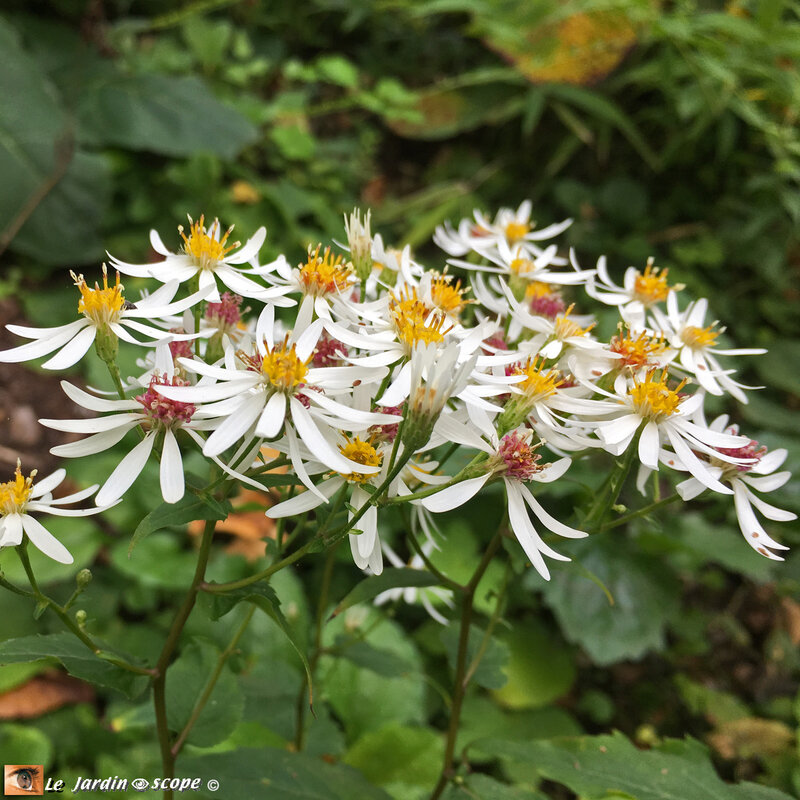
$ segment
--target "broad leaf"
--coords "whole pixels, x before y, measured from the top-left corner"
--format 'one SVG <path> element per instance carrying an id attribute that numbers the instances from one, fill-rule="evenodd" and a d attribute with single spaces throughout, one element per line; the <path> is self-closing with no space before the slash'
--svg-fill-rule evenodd
<path id="1" fill-rule="evenodd" d="M 505 671 L 510 659 L 510 651 L 507 643 L 491 636 L 486 640 L 484 631 L 473 624 L 470 629 L 467 651 L 467 669 L 474 669 L 472 680 L 479 685 L 491 689 L 501 689 L 508 681 L 508 676 Z M 451 669 L 455 669 L 459 640 L 459 630 L 454 626 L 442 629 L 441 637 Z M 480 657 L 474 668 L 476 657 Z"/>
<path id="2" fill-rule="evenodd" d="M 206 754 L 193 758 L 183 758 L 178 761 L 179 773 L 202 777 L 201 792 L 216 800 L 222 797 L 256 800 L 366 800 L 389 800 L 389 796 L 382 790 L 369 784 L 358 772 L 349 767 L 339 765 L 333 766 L 304 754 L 266 747 L 257 749 L 242 749 L 226 753 Z M 217 781 L 217 788 L 208 788 L 208 781 Z"/>
<path id="3" fill-rule="evenodd" d="M 598 797 L 616 793 L 635 800 L 789 800 L 789 796 L 777 790 L 746 783 L 735 785 L 725 783 L 715 772 L 705 747 L 694 740 L 667 740 L 659 748 L 643 751 L 638 749 L 620 732 L 606 736 L 566 738 L 522 743 L 499 740 L 490 740 L 479 743 L 480 750 L 493 753 L 498 758 L 532 765 L 544 777 L 562 784 L 577 794 Z"/>
<path id="4" fill-rule="evenodd" d="M 217 665 L 220 654 L 219 649 L 209 642 L 195 640 L 185 648 L 175 663 L 170 666 L 166 677 L 167 718 L 170 729 L 177 733 L 183 730 L 210 678 Z M 227 667 L 223 667 L 209 699 L 193 726 L 187 738 L 188 743 L 206 747 L 218 743 L 231 734 L 242 717 L 244 702 L 241 689 L 235 675 Z"/>
<path id="5" fill-rule="evenodd" d="M 0 665 L 31 662 L 47 658 L 57 659 L 70 674 L 87 681 L 114 689 L 130 697 L 135 697 L 143 690 L 147 682 L 147 678 L 122 669 L 95 654 L 70 633 L 63 632 L 46 635 L 35 635 L 13 639 L 0 643 Z"/>

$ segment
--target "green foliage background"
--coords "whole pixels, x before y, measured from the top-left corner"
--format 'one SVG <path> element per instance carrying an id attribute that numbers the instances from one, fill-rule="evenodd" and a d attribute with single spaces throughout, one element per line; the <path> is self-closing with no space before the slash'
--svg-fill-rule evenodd
<path id="1" fill-rule="evenodd" d="M 4 250 L 0 295 L 19 295 L 34 322 L 51 325 L 73 312 L 67 267 L 93 275 L 106 249 L 132 263 L 149 259 L 147 232 L 155 226 L 172 247 L 185 214 L 217 216 L 245 236 L 267 224 L 267 252 L 298 261 L 307 244 L 342 235 L 342 214 L 356 205 L 372 208 L 374 226 L 392 243 L 411 242 L 423 264 L 441 266 L 444 257 L 428 243 L 437 223 L 531 198 L 540 224 L 575 217 L 566 239 L 586 267 L 605 252 L 614 274 L 653 255 L 694 296 L 708 296 L 732 343 L 770 348 L 769 355 L 751 360 L 745 378 L 768 386 L 739 411 L 748 433 L 771 447 L 787 446 L 795 473 L 800 457 L 796 410 L 800 393 L 798 270 L 800 263 L 799 5 L 794 2 L 525 2 L 521 0 L 358 0 L 155 2 L 6 1 L 0 21 L 0 244 Z M 731 505 L 711 499 L 691 513 L 679 511 L 576 543 L 548 586 L 532 570 L 513 573 L 499 623 L 467 701 L 459 744 L 469 764 L 447 798 L 564 798 L 566 788 L 584 798 L 776 798 L 800 795 L 796 746 L 800 561 L 796 550 L 783 565 L 759 559 L 740 539 Z M 277 798 L 301 784 L 304 798 L 425 798 L 438 777 L 454 637 L 414 607 L 356 605 L 326 625 L 304 755 L 292 753 L 303 670 L 294 648 L 270 616 L 258 614 L 190 742 L 179 774 L 219 778 L 229 797 Z M 59 777 L 159 775 L 152 714 L 135 679 L 90 659 L 46 616 L 33 624 L 28 601 L 8 594 L 0 625 L 3 640 L 45 633 L 49 639 L 0 645 L 0 688 L 11 689 L 53 662 L 30 660 L 53 655 L 72 674 L 100 682 L 98 703 L 62 709 L 25 724 L 0 724 L 0 751 L 6 761 L 42 763 Z M 169 621 L 169 605 L 191 578 L 194 552 L 175 528 L 151 533 L 128 558 L 128 538 L 115 539 L 83 519 L 63 524 L 76 560 L 75 570 L 38 561 L 42 582 L 68 595 L 77 568 L 91 564 L 96 577 L 81 601 L 94 632 L 140 658 L 154 658 Z M 194 616 L 175 674 L 184 679 L 169 714 L 183 720 L 244 609 L 237 606 L 218 624 L 219 608 Z M 468 576 L 500 515 L 500 500 L 491 497 L 443 520 L 449 543 L 434 561 L 457 579 Z M 305 652 L 313 642 L 323 558 L 273 581 L 293 643 Z M 157 477 L 150 474 L 110 516 L 117 531 L 133 530 L 147 511 Z M 493 565 L 477 598 L 482 630 L 491 622 L 506 560 L 519 567 L 515 551 Z M 583 12 L 605 14 L 587 43 L 563 41 L 563 21 Z M 620 64 L 601 76 L 583 67 L 607 58 L 620 23 L 633 32 Z M 575 82 L 543 82 L 525 59 L 533 53 L 545 65 L 564 58 Z M 358 578 L 345 557 L 335 562 L 329 598 L 338 604 Z M 588 466 L 558 497 L 565 518 L 593 484 Z M 230 581 L 252 570 L 241 558 L 216 554 L 211 578 Z M 76 480 L 90 482 L 116 463 L 114 453 L 71 468 Z M 782 491 L 777 504 L 800 511 L 797 484 Z M 757 781 L 775 789 L 727 785 L 712 770 L 711 757 L 721 778 Z M 11 579 L 20 566 L 4 551 L 0 565 Z M 790 523 L 776 532 L 788 544 L 800 544 Z M 405 525 L 399 517 L 386 524 L 389 537 Z"/>

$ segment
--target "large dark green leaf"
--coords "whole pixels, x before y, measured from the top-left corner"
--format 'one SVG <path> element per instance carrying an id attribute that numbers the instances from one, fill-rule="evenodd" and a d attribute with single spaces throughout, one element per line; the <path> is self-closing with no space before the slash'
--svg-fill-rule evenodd
<path id="1" fill-rule="evenodd" d="M 182 774 L 202 777 L 201 792 L 212 798 L 246 798 L 250 800 L 356 800 L 389 800 L 389 796 L 382 790 L 369 784 L 358 772 L 347 766 L 332 766 L 322 761 L 303 754 L 270 748 L 259 748 L 258 750 L 246 749 L 179 760 L 178 766 Z M 218 789 L 207 789 L 209 780 L 218 781 Z"/>
<path id="2" fill-rule="evenodd" d="M 678 611 L 678 579 L 666 568 L 663 560 L 634 552 L 614 541 L 614 533 L 576 542 L 570 553 L 587 570 L 599 579 L 614 599 L 613 605 L 598 584 L 574 568 L 561 570 L 544 589 L 545 600 L 554 612 L 567 639 L 582 646 L 597 664 L 609 664 L 627 658 L 639 658 L 649 651 L 663 648 L 665 627 Z"/>
<path id="3" fill-rule="evenodd" d="M 57 659 L 70 674 L 87 681 L 118 690 L 130 697 L 138 696 L 147 682 L 147 678 L 122 669 L 99 657 L 70 633 L 64 632 L 48 635 L 35 635 L 17 638 L 0 643 L 0 664 L 25 663 L 47 658 Z"/>
<path id="4" fill-rule="evenodd" d="M 3 190 L 0 194 L 0 234 L 23 212 L 32 212 L 12 242 L 14 249 L 48 263 L 84 262 L 103 253 L 97 230 L 109 189 L 107 165 L 102 157 L 75 150 L 75 133 L 55 88 L 34 59 L 24 50 L 14 29 L 0 18 L 0 51 L 3 55 L 3 68 L 0 72 L 0 173 L 3 177 Z"/>
<path id="5" fill-rule="evenodd" d="M 507 643 L 491 636 L 486 638 L 485 631 L 474 625 L 470 629 L 467 651 L 467 666 L 474 669 L 472 678 L 478 685 L 491 689 L 500 689 L 509 681 L 505 670 L 510 658 L 510 651 Z M 449 664 L 454 670 L 456 661 L 459 642 L 459 630 L 454 626 L 442 629 L 441 639 L 446 651 Z M 480 658 L 474 668 L 476 658 Z"/>
<path id="6" fill-rule="evenodd" d="M 185 156 L 202 150 L 212 152 L 226 159 L 233 159 L 243 147 L 255 141 L 258 135 L 257 129 L 236 111 L 220 103 L 201 80 L 195 77 L 174 77 L 156 74 L 125 75 L 112 72 L 87 85 L 81 94 L 76 111 L 82 141 L 93 146 L 110 145 L 135 150 L 145 150 L 171 156 Z"/>
<path id="7" fill-rule="evenodd" d="M 790 800 L 787 794 L 751 783 L 731 785 L 722 781 L 716 773 L 704 747 L 695 740 L 667 740 L 660 747 L 645 751 L 639 750 L 620 732 L 607 736 L 566 738 L 522 743 L 502 740 L 490 740 L 480 743 L 480 749 L 499 758 L 533 765 L 542 776 L 564 785 L 577 794 L 594 797 L 605 797 L 616 793 L 632 800 Z"/>
<path id="8" fill-rule="evenodd" d="M 439 580 L 427 571 L 409 568 L 386 569 L 381 575 L 371 576 L 362 581 L 353 588 L 337 606 L 331 616 L 335 616 L 354 605 L 372 600 L 381 593 L 390 589 L 412 587 L 424 587 L 438 585 Z"/>
<path id="9" fill-rule="evenodd" d="M 166 681 L 167 705 L 167 716 L 170 729 L 179 733 L 188 721 L 218 662 L 220 651 L 209 642 L 195 640 L 185 648 L 178 659 L 168 670 Z M 187 742 L 200 746 L 211 746 L 223 740 L 232 733 L 242 716 L 244 704 L 242 692 L 235 675 L 228 668 L 223 667 L 212 693 L 188 735 Z"/>

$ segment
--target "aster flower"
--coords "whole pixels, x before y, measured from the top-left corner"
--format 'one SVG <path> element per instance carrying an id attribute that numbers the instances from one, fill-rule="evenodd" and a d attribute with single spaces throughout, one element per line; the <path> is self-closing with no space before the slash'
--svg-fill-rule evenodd
<path id="1" fill-rule="evenodd" d="M 771 550 L 787 550 L 786 546 L 774 541 L 766 532 L 754 513 L 754 507 L 767 519 L 774 521 L 791 521 L 797 519 L 797 515 L 769 504 L 760 497 L 755 492 L 771 492 L 783 486 L 792 475 L 787 471 L 775 472 L 787 458 L 787 450 L 782 448 L 770 451 L 753 440 L 747 440 L 743 446 L 732 448 L 716 448 L 717 455 L 707 454 L 706 461 L 709 472 L 732 488 L 737 518 L 741 532 L 748 544 L 760 554 L 772 560 L 785 560 Z M 679 483 L 676 489 L 684 501 L 689 501 L 703 492 L 707 487 L 694 477 Z M 727 433 L 732 436 L 739 436 L 738 425 L 728 425 L 728 415 L 720 415 L 708 426 L 712 430 Z M 731 463 L 719 456 L 734 456 L 739 459 L 739 463 Z"/>
<path id="2" fill-rule="evenodd" d="M 46 369 L 56 370 L 65 369 L 77 363 L 95 342 L 102 342 L 111 337 L 112 343 L 108 347 L 116 348 L 116 338 L 138 345 L 151 346 L 157 341 L 168 339 L 181 340 L 196 338 L 195 334 L 178 334 L 136 321 L 143 318 L 153 322 L 161 317 L 181 312 L 197 303 L 207 295 L 207 290 L 201 290 L 180 301 L 170 302 L 178 289 L 178 283 L 173 281 L 133 304 L 125 299 L 118 272 L 115 285 L 109 286 L 107 272 L 104 264 L 102 289 L 97 283 L 92 290 L 82 276 L 71 274 L 81 294 L 77 309 L 82 318 L 65 325 L 49 328 L 36 328 L 14 325 L 5 326 L 13 333 L 34 341 L 0 352 L 0 362 L 14 363 L 36 359 L 57 350 L 57 354 L 41 365 Z M 149 339 L 143 342 L 134 337 L 130 331 L 145 335 Z"/>
<path id="3" fill-rule="evenodd" d="M 188 382 L 172 375 L 154 373 L 144 394 L 129 400 L 99 398 L 62 380 L 61 385 L 66 395 L 76 404 L 91 411 L 112 413 L 100 417 L 69 420 L 41 419 L 40 423 L 49 428 L 66 432 L 91 434 L 84 439 L 53 447 L 50 452 L 54 455 L 65 457 L 81 457 L 105 451 L 121 441 L 127 432 L 140 426 L 145 435 L 124 457 L 109 476 L 97 494 L 96 501 L 98 505 L 112 504 L 121 498 L 141 474 L 157 442 L 161 441 L 160 464 L 160 483 L 163 500 L 168 503 L 176 503 L 183 497 L 185 490 L 183 462 L 176 436 L 177 431 L 184 431 L 202 447 L 205 440 L 195 431 L 203 430 L 207 423 L 192 419 L 197 409 L 191 404 L 170 400 L 157 392 L 159 386 L 186 386 Z"/>
<path id="4" fill-rule="evenodd" d="M 464 443 L 482 449 L 489 457 L 474 468 L 483 470 L 483 474 L 455 483 L 426 498 L 415 501 L 431 512 L 438 513 L 451 510 L 462 505 L 472 498 L 493 478 L 502 478 L 506 491 L 509 519 L 513 532 L 532 564 L 545 580 L 549 580 L 550 574 L 543 556 L 565 561 L 570 559 L 553 550 L 542 540 L 530 519 L 528 508 L 548 530 L 568 538 L 583 538 L 589 534 L 570 527 L 552 517 L 535 498 L 526 484 L 531 481 L 546 483 L 555 481 L 565 473 L 571 462 L 569 458 L 563 458 L 551 464 L 539 464 L 541 458 L 532 442 L 533 430 L 519 428 L 498 439 L 496 434 L 491 444 L 482 440 L 477 440 L 465 430 Z"/>
<path id="5" fill-rule="evenodd" d="M 482 212 L 474 210 L 474 220 L 462 219 L 456 230 L 448 223 L 436 228 L 433 239 L 436 244 L 451 256 L 462 256 L 474 251 L 484 256 L 498 248 L 501 243 L 508 245 L 517 245 L 529 255 L 536 257 L 543 253 L 536 243 L 550 239 L 560 234 L 572 224 L 571 218 L 538 230 L 531 220 L 532 203 L 526 199 L 517 209 L 501 208 L 491 222 Z M 553 257 L 552 264 L 566 264 L 563 258 Z"/>
<path id="6" fill-rule="evenodd" d="M 57 540 L 31 513 L 42 513 L 60 516 L 86 516 L 106 510 L 109 506 L 84 509 L 66 509 L 61 507 L 83 500 L 95 492 L 97 485 L 55 500 L 52 493 L 63 481 L 66 476 L 65 469 L 59 469 L 35 483 L 36 469 L 27 478 L 22 475 L 20 462 L 18 460 L 14 478 L 0 485 L 0 548 L 20 545 L 24 531 L 28 538 L 42 553 L 63 564 L 73 563 L 73 557 L 62 543 Z"/>
<path id="7" fill-rule="evenodd" d="M 631 384 L 620 375 L 615 385 L 616 395 L 595 386 L 596 391 L 611 399 L 606 401 L 590 401 L 596 404 L 595 416 L 613 416 L 594 423 L 595 430 L 605 449 L 616 455 L 624 453 L 638 435 L 638 455 L 643 466 L 656 471 L 660 462 L 679 470 L 681 465 L 705 486 L 721 493 L 732 494 L 732 490 L 722 485 L 698 454 L 711 454 L 732 464 L 744 463 L 740 457 L 724 454 L 715 448 L 738 448 L 748 444 L 746 438 L 723 433 L 693 422 L 692 418 L 702 406 L 704 396 L 701 391 L 689 396 L 681 394 L 685 380 L 673 388 L 669 384 L 669 377 L 666 371 L 651 370 L 641 380 L 635 375 Z M 667 442 L 675 453 L 670 454 L 662 448 Z"/>
<path id="8" fill-rule="evenodd" d="M 283 297 L 287 290 L 283 287 L 267 288 L 244 275 L 242 270 L 235 268 L 255 259 L 266 237 L 266 229 L 262 226 L 241 248 L 239 242 L 228 242 L 232 227 L 223 233 L 218 219 L 206 229 L 202 215 L 196 222 L 189 217 L 190 227 L 188 236 L 181 225 L 178 229 L 183 241 L 182 253 L 173 253 L 169 251 L 156 231 L 152 230 L 150 234 L 151 244 L 156 253 L 164 257 L 162 261 L 150 264 L 131 264 L 110 256 L 113 265 L 122 273 L 137 277 L 151 277 L 164 283 L 175 281 L 179 283 L 195 279 L 201 291 L 206 289 L 209 301 L 219 302 L 218 281 L 231 291 L 245 297 L 269 300 L 279 305 L 293 305 L 293 302 Z M 269 266 L 249 269 L 250 273 L 265 274 L 273 268 Z"/>
<path id="9" fill-rule="evenodd" d="M 609 276 L 606 258 L 603 256 L 598 259 L 595 276 L 591 278 L 586 287 L 587 294 L 605 304 L 618 306 L 625 317 L 630 314 L 641 314 L 643 310 L 665 301 L 671 291 L 676 292 L 684 288 L 683 284 L 668 285 L 668 269 L 661 269 L 654 265 L 654 259 L 649 257 L 643 272 L 632 266 L 625 271 L 622 285 L 615 284 Z"/>
<path id="10" fill-rule="evenodd" d="M 730 370 L 724 370 L 715 356 L 759 355 L 768 352 L 762 348 L 722 349 L 716 346 L 716 340 L 726 328 L 719 327 L 717 322 L 704 326 L 709 301 L 704 298 L 691 302 L 684 311 L 680 312 L 675 292 L 671 290 L 666 299 L 666 315 L 656 307 L 652 311 L 655 326 L 670 342 L 671 347 L 677 352 L 680 366 L 696 378 L 698 382 L 709 394 L 721 395 L 726 391 L 742 403 L 749 402 L 742 389 L 754 388 L 737 382 L 729 377 Z"/>

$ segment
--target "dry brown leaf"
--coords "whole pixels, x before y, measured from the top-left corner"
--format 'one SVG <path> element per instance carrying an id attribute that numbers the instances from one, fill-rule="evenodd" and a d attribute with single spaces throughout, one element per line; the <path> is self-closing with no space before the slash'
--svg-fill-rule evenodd
<path id="1" fill-rule="evenodd" d="M 90 685 L 82 681 L 59 672 L 52 671 L 34 677 L 20 686 L 0 694 L 0 719 L 28 719 L 37 717 L 66 705 L 85 702 L 93 702 L 95 693 Z"/>
<path id="2" fill-rule="evenodd" d="M 788 597 L 781 598 L 784 626 L 791 640 L 794 645 L 800 645 L 800 604 Z"/>

